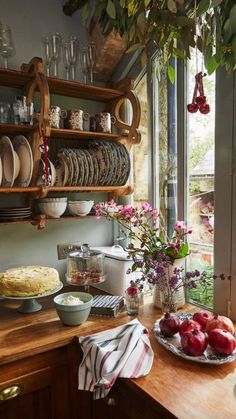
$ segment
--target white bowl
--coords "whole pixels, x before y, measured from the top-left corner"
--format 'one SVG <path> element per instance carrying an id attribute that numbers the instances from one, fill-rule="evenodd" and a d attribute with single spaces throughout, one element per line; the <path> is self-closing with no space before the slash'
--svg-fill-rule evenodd
<path id="1" fill-rule="evenodd" d="M 67 197 L 48 197 L 44 198 L 41 198 L 37 201 L 41 203 L 52 202 L 67 202 Z"/>
<path id="2" fill-rule="evenodd" d="M 69 213 L 73 215 L 86 216 L 91 210 L 94 204 L 94 201 L 90 200 L 87 201 L 68 201 L 68 209 Z"/>
<path id="3" fill-rule="evenodd" d="M 47 215 L 53 218 L 59 218 L 65 211 L 67 206 L 67 202 L 63 202 L 59 201 L 60 202 L 55 201 L 57 202 L 39 202 L 38 204 L 39 208 L 42 213 L 43 214 Z"/>

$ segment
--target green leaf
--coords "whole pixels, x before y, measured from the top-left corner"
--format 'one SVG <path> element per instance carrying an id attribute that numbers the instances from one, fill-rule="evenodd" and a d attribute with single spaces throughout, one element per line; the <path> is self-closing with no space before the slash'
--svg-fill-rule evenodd
<path id="1" fill-rule="evenodd" d="M 194 20 L 185 16 L 177 16 L 175 19 L 175 23 L 179 26 L 183 27 L 186 26 L 193 26 L 194 24 Z"/>
<path id="2" fill-rule="evenodd" d="M 120 6 L 123 8 L 127 7 L 126 6 L 126 0 L 120 0 Z"/>
<path id="3" fill-rule="evenodd" d="M 223 29 L 224 37 L 224 43 L 228 43 L 232 35 L 232 33 L 230 19 L 228 18 L 225 22 Z"/>
<path id="4" fill-rule="evenodd" d="M 183 59 L 185 58 L 185 54 L 184 51 L 181 50 L 177 48 L 173 48 L 173 55 L 177 57 L 179 57 Z"/>
<path id="5" fill-rule="evenodd" d="M 83 22 L 84 24 L 87 20 L 89 15 L 89 11 L 88 4 L 89 3 L 85 4 L 84 8 L 83 6 L 82 17 Z"/>
<path id="6" fill-rule="evenodd" d="M 108 14 L 110 18 L 115 19 L 116 17 L 116 10 L 115 5 L 112 0 L 108 0 L 107 6 L 106 8 L 107 14 Z"/>
<path id="7" fill-rule="evenodd" d="M 189 248 L 188 243 L 184 243 L 182 246 L 180 251 L 178 252 L 177 257 L 177 258 L 181 258 L 187 256 L 189 252 Z"/>
<path id="8" fill-rule="evenodd" d="M 174 84 L 175 80 L 175 70 L 168 62 L 168 66 L 167 68 L 168 72 L 168 76 L 171 83 Z"/>
<path id="9" fill-rule="evenodd" d="M 209 58 L 206 64 L 207 64 L 207 69 L 208 75 L 211 75 L 217 68 L 219 64 L 216 60 L 216 58 L 217 57 L 213 56 Z"/>
<path id="10" fill-rule="evenodd" d="M 232 42 L 232 50 L 235 57 L 236 57 L 236 35 L 234 35 Z"/>
<path id="11" fill-rule="evenodd" d="M 217 7 L 224 1 L 222 0 L 212 0 L 211 3 L 210 7 L 213 8 Z"/>
<path id="12" fill-rule="evenodd" d="M 135 261 L 135 263 L 133 263 L 131 269 L 133 273 L 136 269 L 137 271 L 138 265 Z"/>
<path id="13" fill-rule="evenodd" d="M 147 53 L 145 49 L 144 49 L 141 56 L 141 65 L 143 69 L 146 65 L 147 63 Z"/>
<path id="14" fill-rule="evenodd" d="M 198 5 L 196 15 L 198 17 L 202 16 L 209 8 L 210 6 L 210 0 L 201 0 L 199 4 Z"/>
<path id="15" fill-rule="evenodd" d="M 135 51 L 139 49 L 141 49 L 141 44 L 139 43 L 138 43 L 131 45 L 131 46 L 127 51 L 126 49 L 126 53 L 129 53 Z"/>
<path id="16" fill-rule="evenodd" d="M 231 9 L 229 17 L 230 21 L 230 25 L 232 34 L 236 34 L 236 3 Z"/>

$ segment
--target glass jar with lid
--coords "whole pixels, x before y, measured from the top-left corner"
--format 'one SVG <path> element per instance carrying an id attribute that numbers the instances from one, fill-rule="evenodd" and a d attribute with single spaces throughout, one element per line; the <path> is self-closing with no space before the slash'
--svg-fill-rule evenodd
<path id="1" fill-rule="evenodd" d="M 67 257 L 67 271 L 66 276 L 67 282 L 73 285 L 84 286 L 90 285 L 106 281 L 105 280 L 105 276 L 104 263 L 105 255 L 101 252 L 90 249 L 88 244 L 84 244 L 81 246 L 81 250 L 77 251 L 70 252 Z"/>

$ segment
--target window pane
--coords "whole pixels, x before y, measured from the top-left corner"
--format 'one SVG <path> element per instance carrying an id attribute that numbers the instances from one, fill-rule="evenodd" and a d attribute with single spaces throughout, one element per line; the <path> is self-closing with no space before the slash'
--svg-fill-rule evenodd
<path id="1" fill-rule="evenodd" d="M 160 226 L 162 234 L 167 233 L 168 237 L 172 236 L 177 215 L 177 143 L 176 120 L 176 86 L 171 84 L 164 70 L 160 72 L 155 91 L 155 101 L 158 106 L 158 122 L 155 136 L 157 153 L 155 165 L 156 165 L 158 171 L 157 176 L 158 181 L 157 186 L 159 189 Z M 158 68 L 156 62 L 156 71 Z"/>
<path id="2" fill-rule="evenodd" d="M 187 217 L 188 225 L 193 231 L 189 239 L 190 245 L 190 255 L 188 259 L 188 269 L 197 269 L 201 271 L 206 270 L 209 274 L 213 273 L 214 253 L 213 255 L 214 233 L 214 163 L 215 148 L 214 146 L 215 126 L 215 75 L 207 76 L 203 80 L 204 87 L 207 100 L 210 106 L 210 113 L 204 114 L 199 111 L 195 113 L 188 113 L 188 161 L 187 204 Z M 213 282 L 211 279 L 206 286 L 191 290 L 187 294 L 188 298 L 212 308 L 213 306 Z M 196 65 L 196 61 L 193 56 L 189 66 L 188 77 L 188 103 L 192 103 L 192 98 L 195 85 Z"/>
<path id="3" fill-rule="evenodd" d="M 141 142 L 133 147 L 133 167 L 134 201 L 134 206 L 139 207 L 141 202 L 149 200 L 148 192 L 148 176 L 149 172 L 148 167 L 149 162 L 148 155 L 148 118 L 147 95 L 147 75 L 145 74 L 142 78 L 137 84 L 135 90 L 139 98 L 141 110 L 141 118 L 140 122 L 139 129 L 141 133 Z"/>

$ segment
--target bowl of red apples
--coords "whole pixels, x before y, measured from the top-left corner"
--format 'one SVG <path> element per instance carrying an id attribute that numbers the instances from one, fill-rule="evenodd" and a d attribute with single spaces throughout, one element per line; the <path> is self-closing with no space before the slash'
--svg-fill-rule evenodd
<path id="1" fill-rule="evenodd" d="M 154 333 L 158 341 L 170 351 L 186 359 L 190 359 L 198 362 L 202 362 L 220 364 L 227 362 L 233 362 L 236 358 L 236 336 L 233 323 L 228 317 L 222 315 L 214 314 L 205 310 L 201 310 L 192 314 L 188 313 L 167 313 L 159 320 L 154 324 Z"/>

